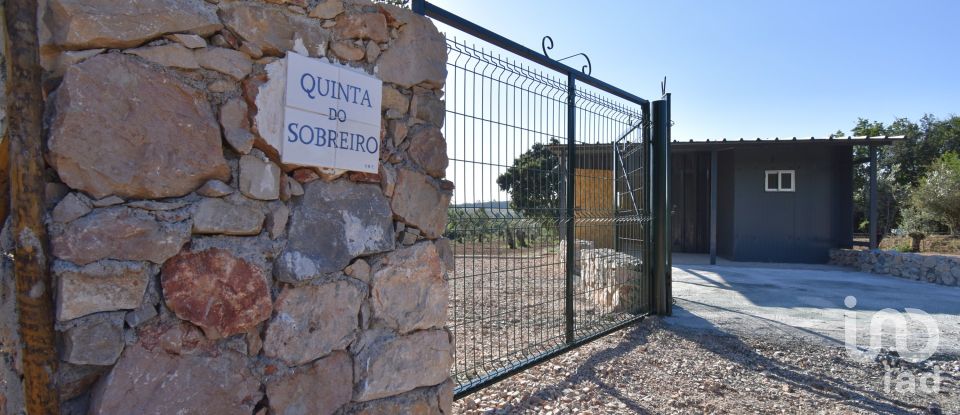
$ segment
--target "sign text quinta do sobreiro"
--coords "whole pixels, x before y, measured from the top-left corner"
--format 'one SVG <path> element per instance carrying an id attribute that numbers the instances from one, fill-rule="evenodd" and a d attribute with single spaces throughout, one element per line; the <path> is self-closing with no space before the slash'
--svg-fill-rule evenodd
<path id="1" fill-rule="evenodd" d="M 358 70 L 307 57 L 291 52 L 287 54 L 287 69 L 284 114 L 284 135 L 282 157 L 284 163 L 307 166 L 326 167 L 362 172 L 377 173 L 379 164 L 381 119 L 382 81 Z"/>

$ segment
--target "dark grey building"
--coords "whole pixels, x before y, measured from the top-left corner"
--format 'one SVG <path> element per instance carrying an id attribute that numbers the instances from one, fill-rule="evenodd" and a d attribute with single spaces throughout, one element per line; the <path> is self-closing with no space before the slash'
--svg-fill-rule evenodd
<path id="1" fill-rule="evenodd" d="M 733 261 L 826 263 L 830 248 L 850 248 L 853 243 L 853 165 L 868 160 L 853 160 L 853 148 L 859 145 L 870 146 L 887 145 L 903 137 L 845 137 L 847 138 L 693 141 L 672 143 L 671 181 L 673 252 L 714 254 Z"/>
<path id="2" fill-rule="evenodd" d="M 676 141 L 671 142 L 671 220 L 673 252 L 710 254 L 712 264 L 718 256 L 734 261 L 812 263 L 826 263 L 830 248 L 850 248 L 853 244 L 854 222 L 853 195 L 854 165 L 870 161 L 872 176 L 871 195 L 875 194 L 875 149 L 904 137 L 847 137 L 738 140 Z M 582 144 L 577 146 L 577 189 L 583 197 L 576 200 L 575 211 L 615 212 L 622 203 L 622 192 L 613 181 L 613 148 L 608 144 Z M 632 231 L 622 226 L 577 229 L 577 238 L 591 240 L 598 246 L 620 248 L 621 233 Z M 854 161 L 855 146 L 867 146 L 872 157 Z M 567 153 L 565 145 L 555 145 L 550 148 L 561 157 Z M 876 206 L 872 201 L 868 218 L 875 218 Z M 872 237 L 870 245 L 876 247 L 876 238 Z"/>

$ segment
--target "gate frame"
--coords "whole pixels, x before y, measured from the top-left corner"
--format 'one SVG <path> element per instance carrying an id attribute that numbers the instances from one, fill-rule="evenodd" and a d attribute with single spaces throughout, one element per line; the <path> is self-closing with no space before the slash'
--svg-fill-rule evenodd
<path id="1" fill-rule="evenodd" d="M 670 94 L 665 93 L 663 99 L 652 102 L 616 87 L 546 56 L 424 0 L 411 0 L 411 8 L 413 12 L 433 19 L 552 70 L 567 75 L 568 114 L 567 127 L 567 158 L 565 202 L 566 238 L 565 296 L 566 344 L 546 353 L 530 357 L 518 364 L 493 372 L 484 380 L 455 390 L 454 399 L 459 399 L 534 366 L 638 322 L 650 314 L 640 314 L 611 327 L 578 339 L 575 334 L 574 285 L 574 267 L 568 265 L 575 263 L 575 223 L 574 219 L 576 151 L 576 83 L 581 82 L 640 106 L 643 114 L 642 127 L 644 157 L 646 161 L 643 187 L 652 225 L 644 228 L 645 247 L 642 262 L 643 285 L 649 288 L 649 304 L 653 315 L 672 315 L 670 222 L 669 166 L 670 138 Z"/>

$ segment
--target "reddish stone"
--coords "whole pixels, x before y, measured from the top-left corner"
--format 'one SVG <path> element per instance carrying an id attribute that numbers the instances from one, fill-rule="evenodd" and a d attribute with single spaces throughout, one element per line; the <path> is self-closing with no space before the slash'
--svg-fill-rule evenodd
<path id="1" fill-rule="evenodd" d="M 384 15 L 387 25 L 391 27 L 400 27 L 400 22 L 388 11 L 381 5 L 378 5 L 377 7 L 380 14 Z"/>
<path id="2" fill-rule="evenodd" d="M 270 317 L 272 305 L 265 272 L 258 267 L 234 256 L 225 250 L 214 248 L 198 252 L 183 252 L 167 261 L 162 268 L 161 281 L 166 304 L 179 317 L 200 326 L 209 338 L 214 339 L 244 332 Z"/>
<path id="3" fill-rule="evenodd" d="M 453 190 L 455 189 L 455 185 L 456 184 L 451 181 L 447 180 L 441 180 L 440 184 L 440 188 L 443 190 Z"/>
<path id="4" fill-rule="evenodd" d="M 241 84 L 242 95 L 248 107 L 248 115 L 252 115 L 255 111 L 249 110 L 256 107 L 256 98 L 260 86 L 266 82 L 267 82 L 268 78 L 266 74 L 259 74 L 250 76 L 243 80 Z"/>
<path id="5" fill-rule="evenodd" d="M 299 168 L 294 170 L 292 174 L 294 179 L 303 184 L 311 182 L 320 179 L 320 175 L 312 168 Z"/>
<path id="6" fill-rule="evenodd" d="M 348 175 L 348 179 L 353 182 L 364 183 L 380 183 L 381 179 L 380 174 L 361 172 L 352 172 Z"/>

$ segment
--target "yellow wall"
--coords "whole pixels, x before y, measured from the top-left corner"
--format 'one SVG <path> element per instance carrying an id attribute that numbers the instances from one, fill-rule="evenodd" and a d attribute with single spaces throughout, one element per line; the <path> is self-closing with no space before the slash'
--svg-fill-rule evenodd
<path id="1" fill-rule="evenodd" d="M 575 235 L 576 239 L 594 241 L 596 248 L 614 248 L 614 217 L 613 188 L 613 174 L 610 170 L 576 169 L 575 188 L 575 210 L 576 224 Z"/>

